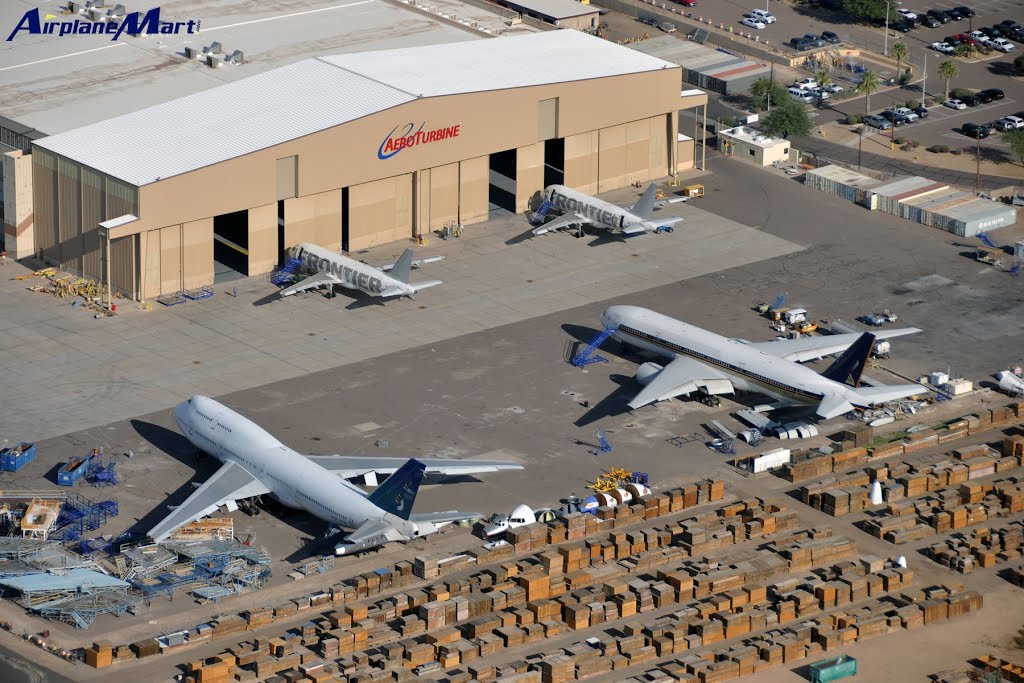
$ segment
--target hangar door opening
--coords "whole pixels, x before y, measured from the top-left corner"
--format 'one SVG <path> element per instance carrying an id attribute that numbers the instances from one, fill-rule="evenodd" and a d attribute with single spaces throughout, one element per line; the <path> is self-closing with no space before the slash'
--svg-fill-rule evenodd
<path id="1" fill-rule="evenodd" d="M 516 213 L 516 183 L 517 149 L 512 149 L 489 155 L 489 218 Z"/>
<path id="2" fill-rule="evenodd" d="M 248 277 L 248 210 L 214 216 L 214 282 L 218 283 Z"/>
<path id="3" fill-rule="evenodd" d="M 565 150 L 565 142 L 564 138 L 547 139 L 544 144 L 544 187 L 555 184 L 564 184 Z"/>

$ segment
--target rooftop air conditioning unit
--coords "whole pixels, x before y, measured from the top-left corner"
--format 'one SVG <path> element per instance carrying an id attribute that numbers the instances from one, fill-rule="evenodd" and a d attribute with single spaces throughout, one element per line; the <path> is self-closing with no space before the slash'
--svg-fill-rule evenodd
<path id="1" fill-rule="evenodd" d="M 221 54 L 222 50 L 222 44 L 219 42 L 212 42 L 208 49 L 208 53 L 217 54 Z"/>
<path id="2" fill-rule="evenodd" d="M 225 61 L 234 64 L 242 64 L 244 60 L 244 53 L 240 50 L 235 50 L 229 55 L 225 57 Z"/>

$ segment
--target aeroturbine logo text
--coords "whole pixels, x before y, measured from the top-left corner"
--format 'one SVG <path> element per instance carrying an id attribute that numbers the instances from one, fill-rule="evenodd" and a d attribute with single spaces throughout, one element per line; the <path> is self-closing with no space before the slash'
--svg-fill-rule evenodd
<path id="1" fill-rule="evenodd" d="M 200 26 L 200 20 L 165 22 L 160 21 L 160 8 L 153 8 L 144 13 L 132 12 L 120 20 L 114 19 L 104 22 L 95 22 L 76 19 L 72 21 L 45 21 L 41 18 L 39 8 L 27 11 L 6 40 L 10 42 L 20 33 L 24 32 L 29 35 L 55 35 L 59 37 L 69 35 L 110 35 L 112 41 L 117 41 L 124 32 L 130 35 L 147 34 L 177 35 L 182 33 L 193 34 L 198 33 Z M 47 20 L 53 15 L 47 15 Z"/>
<path id="2" fill-rule="evenodd" d="M 461 124 L 424 132 L 425 122 L 421 123 L 418 129 L 414 131 L 415 124 L 411 122 L 404 125 L 396 126 L 381 143 L 378 150 L 378 158 L 384 160 L 389 158 L 406 148 L 452 138 L 459 137 Z"/>

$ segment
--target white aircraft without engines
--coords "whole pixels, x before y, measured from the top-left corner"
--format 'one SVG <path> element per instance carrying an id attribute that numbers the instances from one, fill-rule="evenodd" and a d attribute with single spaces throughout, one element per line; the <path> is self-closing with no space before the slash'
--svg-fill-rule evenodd
<path id="1" fill-rule="evenodd" d="M 214 400 L 201 396 L 194 396 L 175 407 L 174 415 L 180 431 L 193 445 L 224 463 L 215 473 L 148 533 L 157 543 L 182 526 L 213 512 L 222 505 L 233 508 L 235 501 L 270 493 L 287 507 L 304 510 L 336 527 L 353 530 L 334 548 L 337 555 L 349 554 L 377 547 L 391 541 L 407 541 L 436 532 L 445 523 L 482 517 L 478 513 L 453 511 L 412 515 L 413 502 L 425 472 L 452 475 L 521 469 L 522 465 L 507 461 L 416 459 L 342 456 L 305 456 L 292 450 L 251 421 Z M 346 480 L 360 476 L 375 483 L 377 474 L 392 474 L 371 495 Z"/>
<path id="2" fill-rule="evenodd" d="M 686 202 L 686 197 L 656 200 L 657 185 L 652 183 L 635 205 L 625 208 L 562 185 L 552 185 L 545 188 L 543 204 L 533 216 L 534 222 L 542 221 L 552 209 L 561 213 L 559 217 L 534 229 L 532 234 L 539 235 L 574 226 L 578 231 L 578 236 L 582 237 L 585 225 L 628 236 L 644 233 L 671 232 L 673 225 L 684 219 L 677 217 L 654 218 L 654 209 L 668 204 Z"/>
<path id="3" fill-rule="evenodd" d="M 440 279 L 409 283 L 410 270 L 424 264 L 444 260 L 444 255 L 413 260 L 413 250 L 406 249 L 396 263 L 377 267 L 372 266 L 314 244 L 301 243 L 289 249 L 289 256 L 301 261 L 305 269 L 314 274 L 280 291 L 280 296 L 285 297 L 311 289 L 337 286 L 359 290 L 371 295 L 383 297 L 406 296 L 413 299 L 418 291 L 441 284 Z"/>
<path id="4" fill-rule="evenodd" d="M 861 374 L 877 337 L 869 333 L 843 334 L 756 343 L 725 337 L 641 307 L 617 305 L 607 308 L 601 319 L 605 329 L 615 329 L 612 337 L 624 343 L 671 359 L 665 366 L 649 362 L 639 366 L 636 378 L 645 387 L 627 404 L 632 410 L 654 402 L 686 395 L 698 390 L 711 394 L 732 394 L 736 389 L 763 394 L 790 404 L 817 405 L 816 414 L 825 419 L 842 415 L 855 409 L 926 393 L 929 389 L 918 384 L 861 386 Z M 822 374 L 799 364 L 837 353 L 843 354 Z M 919 332 L 917 328 L 892 329 L 880 335 L 888 338 Z"/>

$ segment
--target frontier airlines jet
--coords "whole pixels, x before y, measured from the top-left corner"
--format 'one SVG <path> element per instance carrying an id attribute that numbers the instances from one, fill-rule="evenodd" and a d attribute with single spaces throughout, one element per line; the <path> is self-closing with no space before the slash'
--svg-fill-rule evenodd
<path id="1" fill-rule="evenodd" d="M 712 394 L 732 394 L 736 389 L 763 394 L 788 403 L 814 405 L 818 416 L 827 419 L 861 408 L 926 393 L 928 388 L 918 384 L 861 386 L 862 371 L 876 340 L 875 335 L 853 333 L 755 343 L 722 336 L 641 307 L 618 305 L 608 308 L 601 316 L 605 329 L 614 329 L 613 338 L 669 359 L 666 365 L 649 362 L 638 367 L 637 380 L 645 387 L 627 405 L 633 410 L 654 402 L 691 394 L 697 390 Z M 799 363 L 836 354 L 843 354 L 822 374 Z M 915 327 L 885 332 L 885 338 L 920 332 Z"/>
<path id="2" fill-rule="evenodd" d="M 444 260 L 444 255 L 413 260 L 413 250 L 406 249 L 396 263 L 377 267 L 372 266 L 314 244 L 301 243 L 289 250 L 289 256 L 302 262 L 303 269 L 312 272 L 310 276 L 280 291 L 280 296 L 285 297 L 312 289 L 337 286 L 359 290 L 371 295 L 383 297 L 406 296 L 413 299 L 418 291 L 441 284 L 440 279 L 409 283 L 410 270 L 424 264 Z"/>
<path id="3" fill-rule="evenodd" d="M 223 462 L 221 467 L 147 534 L 155 541 L 162 541 L 177 529 L 226 505 L 229 509 L 240 499 L 270 494 L 289 507 L 304 510 L 336 527 L 351 530 L 335 548 L 336 555 L 344 555 L 371 549 L 392 541 L 407 541 L 435 532 L 446 523 L 481 517 L 479 513 L 454 511 L 420 514 L 411 513 L 416 494 L 425 473 L 452 475 L 523 469 L 518 463 L 503 461 L 389 458 L 345 456 L 308 456 L 297 453 L 251 421 L 209 397 L 194 396 L 175 407 L 174 416 L 181 432 L 194 446 Z M 370 495 L 346 480 L 360 476 L 373 485 L 378 474 L 392 475 Z"/>
<path id="4" fill-rule="evenodd" d="M 654 217 L 655 209 L 668 204 L 686 202 L 686 197 L 659 200 L 655 199 L 657 185 L 652 183 L 635 205 L 625 208 L 562 185 L 552 185 L 544 188 L 544 202 L 533 217 L 535 223 L 543 221 L 552 209 L 561 213 L 559 217 L 534 229 L 532 234 L 539 235 L 574 226 L 578 231 L 578 236 L 582 237 L 585 225 L 628 236 L 651 232 L 672 232 L 672 225 L 684 219 L 670 216 L 658 219 Z"/>

